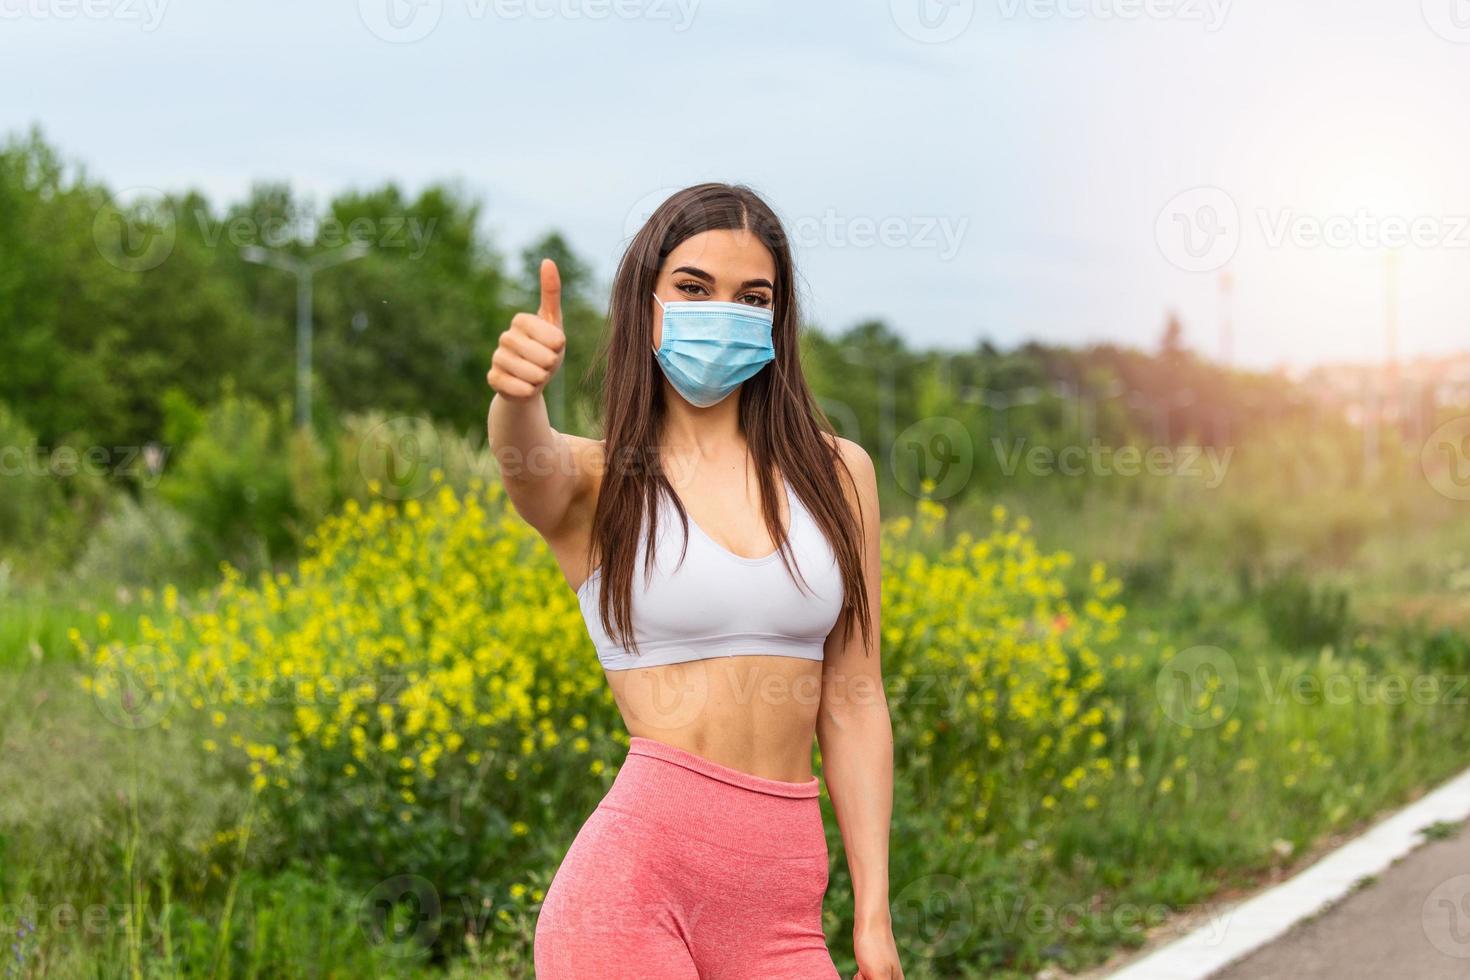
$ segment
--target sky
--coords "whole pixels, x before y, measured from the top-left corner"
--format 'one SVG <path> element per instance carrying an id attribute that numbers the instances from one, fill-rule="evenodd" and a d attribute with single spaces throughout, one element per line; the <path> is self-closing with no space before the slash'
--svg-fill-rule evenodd
<path id="1" fill-rule="evenodd" d="M 321 203 L 340 190 L 453 181 L 483 202 L 486 234 L 507 257 L 554 229 L 564 233 L 605 284 L 637 223 L 673 189 L 709 179 L 748 183 L 771 202 L 795 240 L 806 320 L 832 331 L 879 318 L 918 348 L 1110 341 L 1153 348 L 1171 311 L 1199 352 L 1256 369 L 1384 357 L 1390 275 L 1395 281 L 1400 356 L 1470 348 L 1470 116 L 1470 0 L 869 0 L 843 5 L 748 0 L 250 0 L 0 0 L 0 135 L 39 125 L 46 139 L 124 198 L 152 189 L 204 191 L 217 205 L 243 197 L 256 180 L 285 181 Z"/>

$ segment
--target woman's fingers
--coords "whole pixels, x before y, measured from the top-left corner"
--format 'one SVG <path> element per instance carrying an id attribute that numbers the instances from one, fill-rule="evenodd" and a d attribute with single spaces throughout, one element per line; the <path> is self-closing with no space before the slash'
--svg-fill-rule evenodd
<path id="1" fill-rule="evenodd" d="M 536 327 L 543 331 L 549 326 L 543 323 L 523 325 L 525 329 L 507 331 L 502 340 L 502 346 L 509 348 L 511 352 L 530 362 L 548 370 L 554 370 L 560 359 L 560 351 L 547 344 L 544 340 L 529 328 Z"/>
<path id="2" fill-rule="evenodd" d="M 509 333 L 516 333 L 528 338 L 558 354 L 563 351 L 566 341 L 564 332 L 559 328 L 537 314 L 519 313 L 513 316 Z"/>
<path id="3" fill-rule="evenodd" d="M 486 379 L 496 391 L 513 398 L 529 397 L 537 392 L 551 376 L 551 371 L 522 357 L 503 344 L 492 357 L 492 367 Z"/>

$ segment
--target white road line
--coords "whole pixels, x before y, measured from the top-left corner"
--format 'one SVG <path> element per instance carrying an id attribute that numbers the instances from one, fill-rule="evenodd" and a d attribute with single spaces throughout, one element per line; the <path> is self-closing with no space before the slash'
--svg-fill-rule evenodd
<path id="1" fill-rule="evenodd" d="M 1419 830 L 1441 821 L 1462 822 L 1470 818 L 1470 770 L 1465 771 L 1286 881 L 1246 901 L 1218 912 L 1203 926 L 1108 976 L 1110 980 L 1204 980 L 1223 968 L 1280 936 L 1290 927 L 1344 897 L 1363 877 L 1378 874 L 1425 841 Z"/>

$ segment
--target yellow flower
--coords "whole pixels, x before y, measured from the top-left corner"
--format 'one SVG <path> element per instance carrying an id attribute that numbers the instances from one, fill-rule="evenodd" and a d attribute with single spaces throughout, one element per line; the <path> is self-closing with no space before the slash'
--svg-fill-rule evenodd
<path id="1" fill-rule="evenodd" d="M 438 473 L 435 492 L 402 503 L 385 498 L 377 481 L 312 530 L 295 571 L 248 577 L 225 563 L 217 586 L 192 601 L 167 591 L 156 622 L 140 616 L 136 631 L 175 686 L 174 710 L 219 729 L 218 742 L 250 768 L 251 785 L 278 808 L 349 778 L 354 793 L 379 793 L 405 826 L 441 801 L 416 798 L 418 788 L 440 780 L 502 794 L 514 836 L 525 837 L 568 752 L 591 755 L 596 741 L 629 746 L 572 593 L 542 537 L 518 517 L 497 481 L 460 493 Z M 924 758 L 944 787 L 932 802 L 936 828 L 970 844 L 1020 820 L 1054 821 L 1069 793 L 1094 809 L 1122 753 L 1129 782 L 1147 783 L 1132 745 L 1114 745 L 1123 715 L 1111 699 L 1112 673 L 1143 672 L 1145 660 L 1118 643 L 1124 609 L 1103 564 L 1091 564 L 1078 582 L 1071 552 L 1042 550 L 1028 520 L 995 503 L 989 525 L 945 537 L 946 506 L 925 498 L 912 516 L 894 516 L 880 528 L 882 614 L 880 631 L 902 752 Z M 89 646 L 76 636 L 93 667 L 137 656 L 118 644 Z M 1316 746 L 1303 751 L 1303 762 L 1325 769 L 1333 760 Z M 588 757 L 586 773 L 600 779 L 617 765 Z M 1152 663 L 1158 645 L 1140 643 Z"/>

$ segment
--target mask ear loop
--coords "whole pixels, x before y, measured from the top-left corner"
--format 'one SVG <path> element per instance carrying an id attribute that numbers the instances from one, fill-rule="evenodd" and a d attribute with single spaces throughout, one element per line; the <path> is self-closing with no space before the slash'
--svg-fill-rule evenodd
<path id="1" fill-rule="evenodd" d="M 659 305 L 662 312 L 666 312 L 666 307 L 656 293 L 653 293 L 654 299 Z M 658 348 L 650 342 L 651 351 L 657 356 Z"/>

